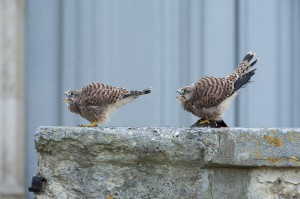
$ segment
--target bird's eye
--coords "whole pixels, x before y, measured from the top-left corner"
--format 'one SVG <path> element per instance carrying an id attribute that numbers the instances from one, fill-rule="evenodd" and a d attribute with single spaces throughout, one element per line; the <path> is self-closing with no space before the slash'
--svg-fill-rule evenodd
<path id="1" fill-rule="evenodd" d="M 191 91 L 187 89 L 185 89 L 183 90 L 184 94 L 189 94 Z"/>
<path id="2" fill-rule="evenodd" d="M 69 95 L 72 96 L 74 95 L 73 91 L 70 91 Z"/>

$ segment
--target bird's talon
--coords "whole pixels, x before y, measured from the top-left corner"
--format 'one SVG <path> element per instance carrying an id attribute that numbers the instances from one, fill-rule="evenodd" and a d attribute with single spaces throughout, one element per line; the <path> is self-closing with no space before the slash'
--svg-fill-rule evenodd
<path id="1" fill-rule="evenodd" d="M 77 125 L 80 127 L 98 127 L 96 120 L 95 122 L 91 123 L 92 124 L 82 125 Z"/>
<path id="2" fill-rule="evenodd" d="M 210 124 L 210 121 L 206 119 L 204 120 L 200 120 L 200 122 L 198 123 L 203 124 L 207 124 L 205 123 Z"/>

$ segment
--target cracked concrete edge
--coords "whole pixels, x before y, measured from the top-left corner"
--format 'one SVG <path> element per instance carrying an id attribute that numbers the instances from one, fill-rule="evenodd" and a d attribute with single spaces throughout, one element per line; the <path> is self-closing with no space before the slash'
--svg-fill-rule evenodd
<path id="1" fill-rule="evenodd" d="M 68 147 L 75 147 L 82 150 L 88 149 L 91 153 L 110 153 L 111 155 L 106 155 L 96 159 L 100 162 L 110 162 L 110 161 L 126 163 L 139 162 L 149 162 L 167 164 L 196 164 L 200 166 L 204 166 L 204 156 L 209 159 L 214 155 L 218 147 L 218 138 L 217 133 L 214 129 L 194 128 L 151 128 L 143 127 L 139 128 L 123 127 L 90 128 L 68 127 L 39 127 L 35 137 L 36 148 L 39 153 L 43 153 L 51 150 L 51 147 L 61 147 L 64 151 L 63 146 L 54 143 L 60 142 L 68 143 L 73 142 L 73 144 L 68 144 Z"/>
<path id="2" fill-rule="evenodd" d="M 300 155 L 299 151 L 300 141 L 300 129 L 267 128 L 262 129 L 242 128 L 231 128 L 230 130 L 224 133 L 219 132 L 220 146 L 218 152 L 207 164 L 213 166 L 222 165 L 248 167 L 264 166 L 275 167 L 300 167 Z"/>
<path id="3" fill-rule="evenodd" d="M 82 149 L 90 148 L 91 152 L 97 153 L 91 146 L 98 145 L 102 146 L 102 150 L 110 150 L 114 149 L 114 161 L 122 160 L 123 163 L 137 161 L 188 164 L 196 164 L 200 166 L 219 166 L 254 167 L 259 166 L 282 167 L 300 167 L 300 154 L 298 151 L 300 144 L 300 129 L 266 128 L 261 129 L 257 128 L 223 128 L 219 129 L 205 128 L 178 128 L 162 127 L 154 128 L 142 127 L 138 128 L 126 127 L 84 128 L 74 127 L 40 127 L 37 131 L 35 138 L 36 146 L 38 152 L 42 152 L 45 145 L 54 142 L 70 141 L 74 142 L 76 146 Z M 112 159 L 103 159 L 100 161 L 112 161 Z M 121 156 L 115 152 L 126 153 Z M 126 156 L 129 152 L 131 156 Z"/>

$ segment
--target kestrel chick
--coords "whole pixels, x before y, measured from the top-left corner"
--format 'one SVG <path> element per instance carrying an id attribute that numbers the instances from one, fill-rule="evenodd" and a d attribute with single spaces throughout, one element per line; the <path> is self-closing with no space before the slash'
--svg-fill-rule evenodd
<path id="1" fill-rule="evenodd" d="M 224 78 L 206 77 L 203 78 L 198 81 L 190 86 L 183 87 L 177 91 L 180 95 L 177 97 L 180 102 L 183 109 L 191 113 L 200 118 L 200 124 L 210 123 L 210 121 L 222 121 L 222 116 L 224 112 L 228 106 L 230 101 L 234 99 L 238 92 L 240 88 L 244 87 L 249 82 L 251 78 L 255 73 L 255 69 L 249 71 L 249 69 L 257 63 L 258 59 L 250 63 L 255 54 L 251 52 L 249 52 L 240 63 L 234 72 Z"/>
<path id="2" fill-rule="evenodd" d="M 100 124 L 107 122 L 112 114 L 114 112 L 121 106 L 129 103 L 141 95 L 152 93 L 150 88 L 139 91 L 129 91 L 124 88 L 115 87 L 107 85 L 100 83 L 92 83 L 78 90 L 70 90 L 65 92 L 66 98 L 62 99 L 67 103 L 69 111 L 78 114 L 92 123 L 88 125 L 80 125 L 83 126 L 90 127 L 94 127 Z"/>

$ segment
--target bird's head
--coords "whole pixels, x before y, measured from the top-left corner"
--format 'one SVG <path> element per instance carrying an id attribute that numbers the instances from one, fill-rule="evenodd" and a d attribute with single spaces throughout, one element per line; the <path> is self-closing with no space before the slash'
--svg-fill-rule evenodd
<path id="1" fill-rule="evenodd" d="M 189 100 L 192 94 L 192 89 L 194 89 L 190 86 L 185 86 L 187 87 L 184 87 L 176 91 L 179 93 L 179 96 L 177 96 L 177 99 L 182 102 L 185 101 Z"/>
<path id="2" fill-rule="evenodd" d="M 75 91 L 71 90 L 69 90 L 63 93 L 69 98 L 71 98 L 75 96 Z"/>
<path id="3" fill-rule="evenodd" d="M 64 101 L 69 104 L 76 100 L 77 96 L 78 98 L 78 94 L 77 92 L 72 90 L 69 90 L 63 93 L 66 95 L 66 98 L 63 98 L 63 102 Z"/>

